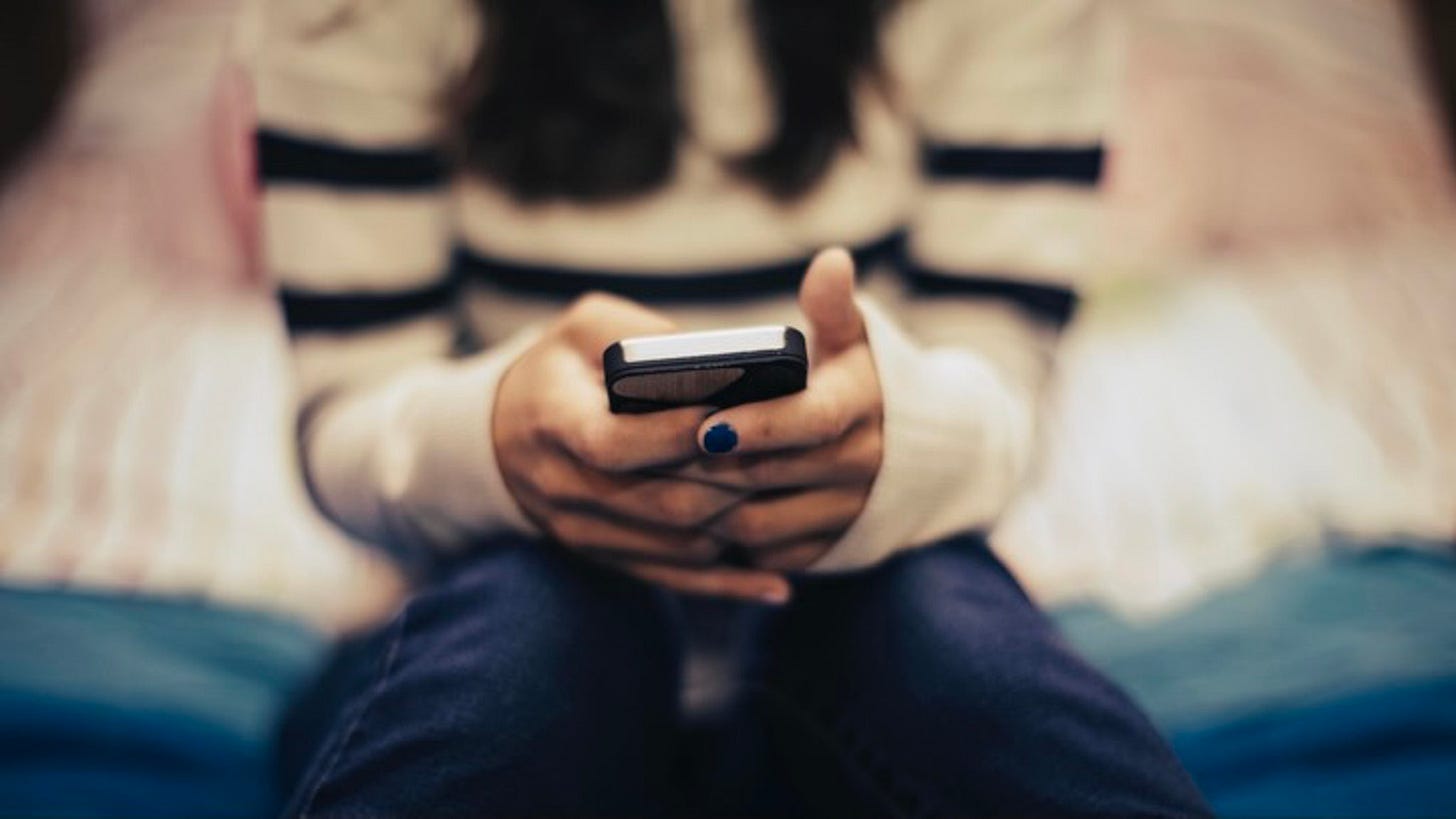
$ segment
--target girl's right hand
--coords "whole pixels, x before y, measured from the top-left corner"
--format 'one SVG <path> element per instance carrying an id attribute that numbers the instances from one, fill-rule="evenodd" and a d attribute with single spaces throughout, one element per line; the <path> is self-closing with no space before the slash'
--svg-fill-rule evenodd
<path id="1" fill-rule="evenodd" d="M 715 567 L 722 547 L 706 531 L 707 524 L 742 501 L 742 492 L 680 479 L 640 474 L 645 470 L 681 465 L 698 458 L 697 429 L 710 408 L 690 407 L 636 415 L 611 414 L 603 382 L 601 355 L 610 343 L 624 337 L 670 332 L 675 328 L 667 318 L 630 301 L 602 294 L 589 294 L 578 299 L 509 369 L 498 386 L 491 427 L 498 463 L 507 487 L 528 517 L 560 544 L 646 580 L 682 592 L 778 603 L 788 599 L 789 584 L 780 574 Z"/>

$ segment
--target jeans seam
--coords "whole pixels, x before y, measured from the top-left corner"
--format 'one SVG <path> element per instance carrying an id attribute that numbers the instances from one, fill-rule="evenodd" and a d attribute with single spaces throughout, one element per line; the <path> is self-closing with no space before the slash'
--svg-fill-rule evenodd
<path id="1" fill-rule="evenodd" d="M 826 746 L 832 749 L 845 765 L 858 773 L 868 782 L 876 797 L 898 817 L 909 817 L 923 812 L 906 811 L 892 792 L 886 790 L 877 779 L 873 772 L 867 769 L 832 729 L 823 724 L 791 695 L 770 685 L 761 682 L 743 683 L 745 689 L 757 692 L 779 703 L 818 739 Z"/>
<path id="2" fill-rule="evenodd" d="M 307 819 L 319 794 L 357 732 L 371 706 L 378 698 L 392 674 L 405 629 L 409 608 L 407 604 L 402 608 L 394 629 L 378 676 L 352 717 L 325 765 L 316 778 L 299 813 L 300 819 Z"/>

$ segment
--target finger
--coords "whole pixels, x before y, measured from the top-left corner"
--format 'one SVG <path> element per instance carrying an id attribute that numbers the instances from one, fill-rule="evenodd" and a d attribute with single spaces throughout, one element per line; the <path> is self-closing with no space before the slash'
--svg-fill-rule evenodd
<path id="1" fill-rule="evenodd" d="M 602 354 L 613 342 L 629 337 L 670 333 L 676 329 L 676 325 L 667 317 L 640 304 L 617 296 L 593 291 L 578 298 L 567 310 L 562 319 L 565 336 L 573 347 L 595 363 L 600 364 Z"/>
<path id="2" fill-rule="evenodd" d="M 854 301 L 855 281 L 855 265 L 852 255 L 842 247 L 832 247 L 819 252 L 812 261 L 801 284 L 799 295 L 800 308 L 808 321 L 816 357 L 820 360 L 827 359 L 865 339 L 865 329 L 862 317 Z"/>
<path id="3" fill-rule="evenodd" d="M 741 502 L 746 495 L 744 491 L 681 478 L 607 474 L 567 458 L 543 458 L 525 476 L 532 489 L 558 508 L 579 511 L 640 526 L 685 530 L 699 527 Z"/>
<path id="4" fill-rule="evenodd" d="M 615 414 L 610 411 L 605 389 L 599 378 L 583 369 L 580 378 L 562 380 L 544 413 L 541 430 L 548 439 L 582 463 L 605 472 L 619 473 L 684 462 L 699 455 L 695 432 L 709 409 L 702 407 L 683 407 L 642 414 Z"/>
<path id="5" fill-rule="evenodd" d="M 790 599 L 792 592 L 789 582 L 779 574 L 761 571 L 724 568 L 690 569 L 611 559 L 610 564 L 642 580 L 686 594 L 704 596 L 733 598 L 781 606 Z"/>
<path id="6" fill-rule="evenodd" d="M 586 550 L 617 555 L 643 557 L 659 561 L 684 565 L 700 565 L 712 562 L 722 550 L 722 545 L 705 535 L 649 529 L 576 512 L 558 512 L 547 523 L 547 531 L 563 545 L 575 550 Z"/>
<path id="7" fill-rule="evenodd" d="M 707 415 L 697 428 L 697 440 L 703 453 L 715 455 L 733 452 L 742 454 L 806 448 L 824 445 L 845 435 L 855 424 L 877 414 L 880 405 L 878 380 L 867 346 L 858 349 L 811 371 L 806 390 L 783 397 L 741 405 Z"/>
<path id="8" fill-rule="evenodd" d="M 553 430 L 555 441 L 582 464 L 606 473 L 626 473 L 651 468 L 684 463 L 700 454 L 695 432 L 707 410 L 699 407 L 666 410 L 638 416 L 594 415 L 578 418 L 556 425 Z"/>
<path id="9" fill-rule="evenodd" d="M 756 568 L 778 572 L 791 572 L 802 571 L 810 567 L 827 553 L 834 544 L 835 540 L 831 538 L 818 538 L 770 549 L 753 552 L 750 559 Z"/>
<path id="10" fill-rule="evenodd" d="M 847 529 L 863 508 L 867 493 L 862 486 L 799 491 L 759 500 L 745 501 L 708 526 L 709 531 L 715 536 L 751 549 L 761 549 L 822 536 L 837 535 Z"/>
<path id="11" fill-rule="evenodd" d="M 881 431 L 875 423 L 860 423 L 845 435 L 820 447 L 792 451 L 699 458 L 673 468 L 650 473 L 681 480 L 699 482 L 727 490 L 741 492 L 760 492 L 769 490 L 865 484 L 873 481 L 878 473 L 882 456 Z"/>

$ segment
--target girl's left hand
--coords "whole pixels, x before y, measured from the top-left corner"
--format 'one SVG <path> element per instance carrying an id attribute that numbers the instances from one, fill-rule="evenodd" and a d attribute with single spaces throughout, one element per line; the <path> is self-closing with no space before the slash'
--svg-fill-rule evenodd
<path id="1" fill-rule="evenodd" d="M 854 261 L 844 249 L 831 248 L 816 255 L 800 288 L 799 301 L 810 327 L 812 365 L 805 390 L 789 396 L 722 410 L 706 418 L 698 429 L 698 443 L 706 456 L 673 471 L 677 476 L 751 493 L 749 497 L 709 524 L 709 532 L 726 543 L 743 547 L 755 567 L 779 572 L 803 570 L 824 555 L 856 519 L 864 507 L 882 460 L 882 400 L 879 381 L 862 317 L 854 301 Z"/>

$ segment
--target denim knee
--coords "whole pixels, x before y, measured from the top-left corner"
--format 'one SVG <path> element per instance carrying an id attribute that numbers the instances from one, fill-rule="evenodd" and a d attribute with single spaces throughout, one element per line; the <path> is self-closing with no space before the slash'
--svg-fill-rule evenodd
<path id="1" fill-rule="evenodd" d="M 449 569 L 443 578 L 407 603 L 385 635 L 379 670 L 339 721 L 299 803 L 308 813 L 345 814 L 365 805 L 376 813 L 504 813 L 538 811 L 568 814 L 589 811 L 593 805 L 629 813 L 653 812 L 674 730 L 677 683 L 676 643 L 659 595 L 634 581 L 594 567 L 549 545 L 514 540 L 491 543 Z"/>
<path id="2" fill-rule="evenodd" d="M 969 536 L 905 553 L 867 572 L 801 582 L 797 602 L 784 614 L 775 643 L 793 643 L 792 654 L 813 656 L 814 663 L 794 662 L 797 675 L 831 675 L 885 695 L 900 692 L 928 705 L 942 697 L 954 697 L 962 706 L 973 688 L 980 702 L 990 702 L 1022 672 L 1024 642 L 1017 638 L 1030 630 L 1044 640 L 1045 620 L 979 538 Z"/>
<path id="3" fill-rule="evenodd" d="M 904 554 L 868 572 L 804 582 L 772 634 L 769 681 L 820 724 L 887 794 L 935 812 L 1018 814 L 1180 815 L 1204 812 L 1197 792 L 1158 733 L 1125 695 L 1076 656 L 979 538 L 961 538 Z"/>
<path id="4" fill-rule="evenodd" d="M 619 697 L 622 705 L 647 707 L 657 694 L 671 702 L 677 667 L 677 640 L 664 611 L 660 594 L 629 578 L 596 567 L 553 546 L 528 541 L 509 541 L 489 547 L 438 588 L 412 600 L 405 609 L 407 639 L 398 663 L 419 666 L 452 688 L 481 688 L 483 682 L 519 702 L 541 701 L 555 703 L 553 710 L 597 709 Z"/>

